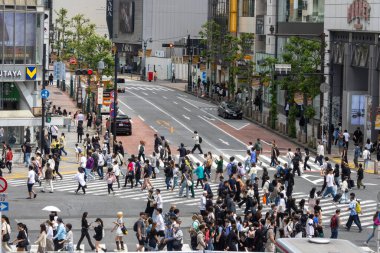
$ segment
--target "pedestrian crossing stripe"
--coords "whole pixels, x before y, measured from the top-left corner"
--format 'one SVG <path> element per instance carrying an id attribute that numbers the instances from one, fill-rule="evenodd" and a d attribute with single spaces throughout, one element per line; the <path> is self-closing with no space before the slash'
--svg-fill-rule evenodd
<path id="1" fill-rule="evenodd" d="M 141 87 L 128 87 L 128 86 L 124 88 L 127 90 L 134 90 L 151 91 L 172 91 L 171 89 L 160 87 L 147 87 L 149 86 Z"/>
<path id="2" fill-rule="evenodd" d="M 179 196 L 179 186 L 175 187 L 174 191 L 166 190 L 166 185 L 164 177 L 159 177 L 151 180 L 153 187 L 160 189 L 164 204 L 173 204 L 193 207 L 198 211 L 200 203 L 199 199 L 203 191 L 202 187 L 194 188 L 195 198 L 191 198 L 191 193 L 189 190 L 189 198 Z M 342 226 L 344 226 L 349 216 L 349 211 L 347 211 L 348 204 L 343 203 L 341 204 L 332 202 L 332 198 L 320 199 L 320 204 L 322 211 L 324 217 L 329 217 L 333 215 L 336 209 L 341 209 L 341 216 Z M 116 198 L 128 200 L 146 200 L 147 191 L 141 191 L 140 187 L 131 188 L 129 183 L 126 188 L 117 189 L 117 182 L 113 186 L 115 191 L 115 195 L 110 194 L 109 198 Z M 377 203 L 372 200 L 362 200 L 361 205 L 363 212 L 363 214 L 359 216 L 363 227 L 369 227 L 373 225 L 373 214 L 377 209 Z M 67 192 L 73 195 L 78 186 L 77 181 L 74 180 L 74 174 L 67 175 L 61 180 L 54 181 L 54 191 Z M 97 180 L 88 181 L 87 186 L 86 195 L 92 195 L 104 198 L 108 196 L 107 183 L 103 180 Z M 11 179 L 7 181 L 11 187 L 25 187 L 25 180 L 21 179 Z M 302 199 L 305 199 L 307 204 L 308 193 L 302 192 L 293 192 L 292 195 L 298 202 Z M 217 194 L 218 185 L 217 183 L 209 182 L 209 183 L 214 194 Z M 237 213 L 239 214 L 243 214 L 245 207 L 240 208 L 236 205 Z M 270 206 L 263 205 L 263 213 L 264 213 L 270 210 Z M 259 190 L 260 197 L 263 196 L 263 192 L 261 188 Z M 124 183 L 124 180 L 121 180 L 121 187 Z M 182 194 L 186 195 L 186 188 Z M 37 190 L 43 187 L 36 186 Z M 44 195 L 39 194 L 39 197 L 43 197 Z"/>
<path id="3" fill-rule="evenodd" d="M 26 80 L 36 80 L 37 72 L 37 70 L 35 66 L 31 66 L 33 67 L 26 67 Z"/>

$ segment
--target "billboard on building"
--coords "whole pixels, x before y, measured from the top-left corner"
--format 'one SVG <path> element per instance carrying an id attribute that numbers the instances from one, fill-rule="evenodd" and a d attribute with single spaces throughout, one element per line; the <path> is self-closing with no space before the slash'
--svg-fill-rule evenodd
<path id="1" fill-rule="evenodd" d="M 134 1 L 128 0 L 122 0 L 120 1 L 119 10 L 119 32 L 123 34 L 133 33 L 134 31 L 134 19 L 135 5 Z"/>
<path id="2" fill-rule="evenodd" d="M 142 38 L 142 29 L 143 21 L 142 23 L 143 15 L 143 1 L 127 0 L 113 0 L 113 34 L 112 38 L 113 42 L 118 43 L 126 43 L 127 40 L 129 44 L 142 44 L 138 41 Z"/>

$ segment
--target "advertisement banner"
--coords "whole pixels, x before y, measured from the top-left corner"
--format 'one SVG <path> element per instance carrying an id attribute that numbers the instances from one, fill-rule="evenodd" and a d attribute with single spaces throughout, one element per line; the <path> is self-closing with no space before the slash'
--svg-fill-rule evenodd
<path id="1" fill-rule="evenodd" d="M 375 130 L 380 130 L 380 107 L 377 108 L 375 123 Z"/>

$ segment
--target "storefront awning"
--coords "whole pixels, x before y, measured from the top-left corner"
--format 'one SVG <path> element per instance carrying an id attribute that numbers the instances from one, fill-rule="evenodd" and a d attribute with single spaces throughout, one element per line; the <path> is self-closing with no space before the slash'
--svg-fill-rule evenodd
<path id="1" fill-rule="evenodd" d="M 31 111 L 27 110 L 11 110 L 7 111 L 0 111 L 0 126 L 4 127 L 9 126 L 41 126 L 41 118 L 37 117 L 34 117 L 34 116 Z"/>

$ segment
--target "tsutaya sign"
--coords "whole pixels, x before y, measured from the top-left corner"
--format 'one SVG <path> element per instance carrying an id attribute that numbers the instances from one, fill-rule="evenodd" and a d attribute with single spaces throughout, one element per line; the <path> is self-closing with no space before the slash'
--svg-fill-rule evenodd
<path id="1" fill-rule="evenodd" d="M 357 30 L 363 30 L 363 23 L 368 22 L 369 22 L 371 8 L 367 0 L 354 0 L 350 5 L 348 8 L 347 13 L 347 20 L 348 24 L 352 24 L 353 22 L 353 27 Z"/>
<path id="2" fill-rule="evenodd" d="M 5 78 L 21 78 L 22 76 L 21 70 L 0 70 L 0 79 L 4 77 Z"/>

